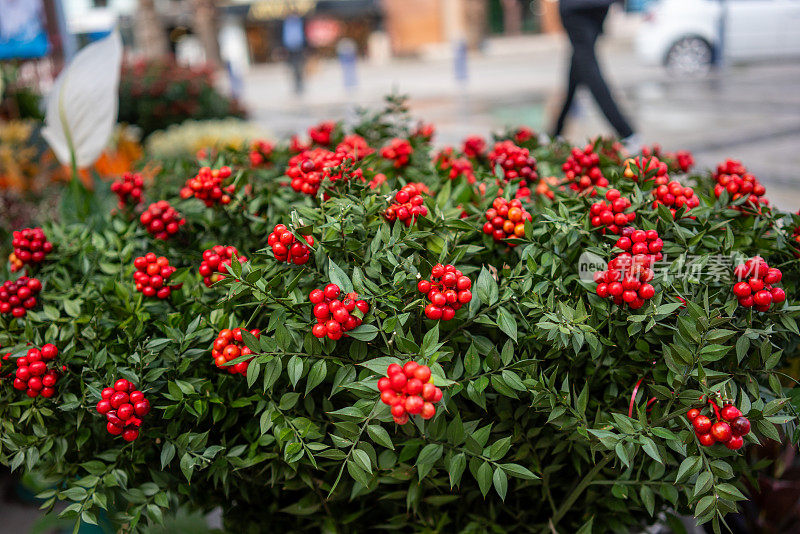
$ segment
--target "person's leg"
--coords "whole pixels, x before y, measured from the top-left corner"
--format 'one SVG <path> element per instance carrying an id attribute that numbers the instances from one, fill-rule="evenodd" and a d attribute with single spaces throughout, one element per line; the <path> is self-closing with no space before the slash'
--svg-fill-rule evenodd
<path id="1" fill-rule="evenodd" d="M 574 50 L 573 60 L 577 70 L 578 82 L 587 85 L 604 115 L 620 137 L 624 138 L 633 134 L 633 130 L 617 105 L 603 77 L 595 52 L 596 41 L 601 33 L 605 12 L 588 11 L 575 16 L 579 23 L 571 25 L 572 31 L 568 29 Z"/>
<path id="2" fill-rule="evenodd" d="M 573 53 L 569 70 L 567 90 L 561 110 L 554 127 L 551 137 L 555 138 L 561 135 L 563 131 L 565 121 L 571 109 L 578 83 L 574 52 Z"/>

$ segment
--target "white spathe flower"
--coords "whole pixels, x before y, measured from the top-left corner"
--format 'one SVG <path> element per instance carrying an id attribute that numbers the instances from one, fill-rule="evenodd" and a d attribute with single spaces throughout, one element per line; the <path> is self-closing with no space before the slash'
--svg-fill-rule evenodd
<path id="1" fill-rule="evenodd" d="M 69 165 L 74 157 L 74 164 L 78 167 L 90 166 L 95 162 L 106 146 L 116 124 L 118 109 L 118 89 L 122 57 L 122 40 L 116 28 L 109 36 L 88 45 L 78 52 L 68 66 L 60 73 L 48 98 L 45 123 L 42 134 L 61 163 Z"/>

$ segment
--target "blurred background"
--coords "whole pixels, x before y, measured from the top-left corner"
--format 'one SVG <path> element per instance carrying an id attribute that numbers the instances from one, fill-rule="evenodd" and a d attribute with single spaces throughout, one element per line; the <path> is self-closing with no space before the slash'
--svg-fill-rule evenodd
<path id="1" fill-rule="evenodd" d="M 435 125 L 437 145 L 457 144 L 469 134 L 485 136 L 510 126 L 528 126 L 538 133 L 547 133 L 562 103 L 571 49 L 560 22 L 556 0 L 0 0 L 0 230 L 22 226 L 35 210 L 51 209 L 54 185 L 69 178 L 41 139 L 43 102 L 61 68 L 83 46 L 119 28 L 125 45 L 118 127 L 105 153 L 89 172 L 110 179 L 136 167 L 144 155 L 167 157 L 225 144 L 242 144 L 301 132 L 323 120 L 349 120 L 359 107 L 379 107 L 388 93 L 408 95 L 412 113 Z M 797 170 L 800 156 L 800 0 L 631 0 L 612 5 L 598 48 L 600 63 L 619 105 L 632 122 L 641 144 L 659 143 L 665 151 L 691 150 L 699 166 L 711 167 L 728 157 L 739 158 L 764 185 L 773 204 L 794 211 L 800 204 Z M 39 519 L 30 496 L 38 481 L 19 482 L 0 472 L 0 532 L 51 531 L 59 526 Z M 564 136 L 578 146 L 595 136 L 613 133 L 589 93 L 580 89 Z M 789 481 L 795 456 L 777 450 L 776 488 L 785 494 L 763 498 L 762 506 L 779 502 L 782 512 L 799 518 L 800 488 Z M 205 519 L 188 517 L 178 531 L 198 532 Z"/>

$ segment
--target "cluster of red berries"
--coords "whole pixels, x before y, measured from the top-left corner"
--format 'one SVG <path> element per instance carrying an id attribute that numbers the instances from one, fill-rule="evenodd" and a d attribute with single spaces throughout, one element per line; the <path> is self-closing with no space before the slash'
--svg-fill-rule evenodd
<path id="1" fill-rule="evenodd" d="M 291 179 L 290 185 L 294 191 L 313 196 L 317 193 L 324 179 L 330 177 L 330 170 L 342 164 L 347 155 L 341 152 L 335 153 L 323 148 L 314 148 L 293 156 L 289 161 L 286 175 Z"/>
<path id="2" fill-rule="evenodd" d="M 764 196 L 765 192 L 765 187 L 759 182 L 755 176 L 749 173 L 740 161 L 729 159 L 718 165 L 716 171 L 713 176 L 716 182 L 714 190 L 715 195 L 718 199 L 723 191 L 727 191 L 733 201 L 735 201 L 742 197 L 748 197 L 747 204 L 754 209 L 760 209 L 761 204 L 766 205 L 770 204 Z"/>
<path id="3" fill-rule="evenodd" d="M 125 441 L 131 442 L 137 439 L 139 435 L 139 428 L 142 422 L 140 418 L 146 416 L 151 410 L 150 404 L 141 391 L 137 390 L 135 385 L 126 379 L 118 379 L 112 387 L 104 388 L 101 393 L 101 398 L 96 407 L 97 412 L 106 416 L 107 424 L 106 428 L 109 434 L 116 436 L 121 434 Z"/>
<path id="4" fill-rule="evenodd" d="M 594 150 L 593 146 L 590 144 L 581 149 L 577 147 L 572 148 L 570 155 L 566 161 L 562 166 L 562 170 L 565 174 L 566 179 L 570 184 L 570 188 L 576 191 L 592 190 L 594 195 L 593 187 L 607 187 L 609 182 L 603 175 L 599 166 L 599 156 Z"/>
<path id="5" fill-rule="evenodd" d="M 395 422 L 401 425 L 406 424 L 409 420 L 409 415 L 419 415 L 426 420 L 430 419 L 435 415 L 436 411 L 434 404 L 440 401 L 443 395 L 441 389 L 434 385 L 431 376 L 431 369 L 427 366 L 410 361 L 401 366 L 395 363 L 389 365 L 387 369 L 387 375 L 379 379 L 377 386 L 384 404 L 391 406 L 391 413 Z"/>
<path id="6" fill-rule="evenodd" d="M 656 230 L 641 230 L 630 227 L 622 228 L 621 236 L 615 244 L 616 247 L 634 256 L 647 255 L 651 262 L 659 261 L 664 257 L 661 251 L 663 248 L 663 241 Z"/>
<path id="7" fill-rule="evenodd" d="M 525 126 L 523 126 L 516 129 L 513 134 L 513 140 L 516 144 L 521 145 L 528 143 L 532 141 L 536 141 L 536 132 L 530 128 Z"/>
<path id="8" fill-rule="evenodd" d="M 425 143 L 429 143 L 432 141 L 436 131 L 434 124 L 428 123 L 420 122 L 412 133 L 411 137 L 418 139 Z"/>
<path id="9" fill-rule="evenodd" d="M 136 289 L 148 298 L 155 297 L 162 299 L 168 298 L 173 290 L 178 290 L 183 284 L 171 285 L 167 285 L 168 278 L 176 271 L 175 267 L 169 265 L 169 261 L 165 256 L 157 257 L 155 253 L 150 252 L 143 256 L 138 257 L 134 259 L 134 266 L 136 270 L 133 275 Z"/>
<path id="10" fill-rule="evenodd" d="M 596 292 L 599 297 L 612 299 L 616 305 L 626 304 L 632 309 L 639 309 L 651 298 L 655 295 L 655 288 L 649 283 L 655 277 L 652 268 L 652 257 L 644 254 L 632 256 L 625 251 L 609 261 L 607 270 L 594 273 L 594 280 L 597 284 Z"/>
<path id="11" fill-rule="evenodd" d="M 717 422 L 712 424 L 711 420 L 707 415 L 702 415 L 700 409 L 692 408 L 687 412 L 686 417 L 691 423 L 700 443 L 704 446 L 710 446 L 717 442 L 724 444 L 729 450 L 739 450 L 743 445 L 743 437 L 750 432 L 751 425 L 749 419 L 743 416 L 740 410 L 731 404 L 727 404 L 720 410 L 716 404 L 709 400 L 715 411 Z"/>
<path id="12" fill-rule="evenodd" d="M 685 173 L 689 171 L 694 164 L 694 158 L 690 151 L 680 150 L 673 153 L 669 152 L 663 152 L 660 145 L 655 144 L 650 147 L 644 145 L 641 149 L 641 155 L 647 158 L 655 157 L 667 163 L 670 172 L 681 172 Z"/>
<path id="13" fill-rule="evenodd" d="M 296 134 L 291 137 L 289 147 L 289 152 L 293 154 L 298 154 L 310 149 L 312 144 L 303 140 Z"/>
<path id="14" fill-rule="evenodd" d="M 16 318 L 21 318 L 26 314 L 28 309 L 35 307 L 37 303 L 36 295 L 41 291 L 42 287 L 40 280 L 23 276 L 14 281 L 9 280 L 4 282 L 0 289 L 0 314 L 10 314 Z"/>
<path id="15" fill-rule="evenodd" d="M 476 180 L 474 173 L 474 167 L 471 161 L 465 157 L 455 157 L 452 147 L 446 147 L 437 153 L 434 160 L 434 164 L 439 170 L 446 171 L 449 178 L 453 180 L 463 176 L 470 184 L 474 184 Z"/>
<path id="16" fill-rule="evenodd" d="M 495 241 L 501 241 L 524 237 L 525 233 L 524 221 L 528 221 L 532 220 L 532 216 L 523 208 L 520 199 L 514 199 L 509 201 L 502 197 L 498 197 L 493 201 L 492 206 L 486 211 L 485 216 L 487 221 L 483 227 L 483 232 L 488 235 L 491 235 Z M 507 244 L 512 247 L 517 245 L 512 241 Z"/>
<path id="17" fill-rule="evenodd" d="M 606 201 L 600 201 L 593 203 L 590 207 L 591 225 L 595 227 L 603 227 L 602 232 L 608 232 L 614 234 L 619 234 L 621 229 L 626 227 L 634 221 L 636 216 L 635 212 L 624 213 L 631 207 L 631 202 L 628 198 L 621 196 L 619 190 L 615 189 L 609 189 L 605 195 Z"/>
<path id="18" fill-rule="evenodd" d="M 486 142 L 481 136 L 469 136 L 462 142 L 462 153 L 469 158 L 478 159 L 484 157 L 486 150 Z"/>
<path id="19" fill-rule="evenodd" d="M 369 305 L 366 301 L 358 299 L 358 293 L 346 293 L 344 300 L 339 300 L 341 290 L 338 285 L 330 283 L 323 289 L 315 289 L 310 292 L 309 299 L 314 306 L 313 313 L 318 322 L 312 329 L 312 334 L 318 338 L 328 337 L 333 340 L 338 340 L 350 330 L 354 329 L 362 323 L 362 318 L 350 313 L 357 309 L 363 317 L 369 310 Z"/>
<path id="20" fill-rule="evenodd" d="M 408 228 L 417 217 L 423 217 L 427 215 L 428 211 L 424 203 L 423 193 L 427 193 L 428 189 L 426 185 L 422 183 L 412 182 L 401 188 L 395 195 L 394 202 L 385 210 L 384 215 L 387 221 L 391 222 L 398 220 L 403 222 Z"/>
<path id="21" fill-rule="evenodd" d="M 344 137 L 344 138 L 336 147 L 335 152 L 344 154 L 357 161 L 359 161 L 370 154 L 374 153 L 374 149 L 370 147 L 366 140 L 361 136 L 356 134 L 352 134 Z"/>
<path id="22" fill-rule="evenodd" d="M 231 265 L 234 255 L 237 257 L 239 262 L 242 263 L 249 261 L 247 257 L 240 255 L 236 247 L 216 245 L 210 249 L 205 250 L 202 255 L 203 259 L 200 264 L 199 269 L 199 273 L 203 278 L 204 283 L 206 287 L 210 287 L 215 283 L 225 278 L 228 273 L 227 267 Z"/>
<path id="23" fill-rule="evenodd" d="M 198 199 L 203 201 L 208 208 L 217 203 L 225 205 L 231 202 L 231 195 L 235 189 L 235 184 L 223 185 L 223 182 L 231 176 L 232 172 L 229 166 L 224 166 L 219 169 L 212 169 L 209 167 L 201 167 L 196 176 L 187 180 L 184 187 L 180 191 L 181 198 L 187 199 L 193 196 Z"/>
<path id="24" fill-rule="evenodd" d="M 652 205 L 654 210 L 659 203 L 665 205 L 669 210 L 674 218 L 679 209 L 686 207 L 685 216 L 692 217 L 686 213 L 699 205 L 699 198 L 695 195 L 694 190 L 690 187 L 683 187 L 678 181 L 671 181 L 667 184 L 659 185 L 653 192 L 656 198 Z"/>
<path id="25" fill-rule="evenodd" d="M 212 348 L 212 357 L 216 366 L 221 369 L 226 370 L 231 374 L 239 374 L 246 375 L 249 364 L 252 358 L 242 361 L 232 365 L 228 365 L 229 362 L 243 356 L 251 355 L 253 351 L 244 344 L 242 334 L 243 329 L 239 328 L 233 329 L 224 329 L 219 332 L 218 337 L 214 340 Z M 254 329 L 249 331 L 255 338 L 260 338 L 260 329 Z"/>
<path id="26" fill-rule="evenodd" d="M 34 398 L 40 395 L 45 398 L 52 398 L 55 393 L 55 386 L 60 376 L 58 370 L 52 368 L 48 369 L 48 362 L 52 362 L 58 354 L 58 350 L 55 345 L 48 343 L 39 348 L 30 348 L 25 357 L 18 358 L 16 362 L 17 368 L 13 385 L 16 390 L 25 390 L 28 397 Z"/>
<path id="27" fill-rule="evenodd" d="M 452 265 L 435 264 L 432 269 L 430 280 L 420 279 L 417 287 L 419 292 L 425 294 L 430 303 L 425 306 L 424 313 L 428 319 L 449 321 L 453 319 L 457 310 L 472 300 L 472 294 L 470 290 L 472 284 L 471 279 L 463 274 Z"/>
<path id="28" fill-rule="evenodd" d="M 284 224 L 279 224 L 274 227 L 273 231 L 268 238 L 268 243 L 272 248 L 275 259 L 281 262 L 293 263 L 297 265 L 301 265 L 307 263 L 310 257 L 310 246 L 314 246 L 314 238 L 309 235 L 303 236 L 305 243 L 296 239 Z"/>
<path id="29" fill-rule="evenodd" d="M 380 149 L 380 156 L 385 159 L 393 161 L 393 166 L 396 168 L 400 168 L 406 166 L 409 162 L 413 149 L 409 141 L 405 139 L 395 138 L 390 141 L 389 145 L 385 146 Z"/>
<path id="30" fill-rule="evenodd" d="M 324 121 L 308 129 L 308 133 L 313 143 L 323 147 L 330 147 L 332 140 L 332 134 L 336 127 L 336 123 L 332 121 Z"/>
<path id="31" fill-rule="evenodd" d="M 116 194 L 118 198 L 118 207 L 122 209 L 128 206 L 135 206 L 142 202 L 142 197 L 144 182 L 142 175 L 137 173 L 126 172 L 117 180 L 112 183 L 110 187 L 112 192 Z"/>
<path id="32" fill-rule="evenodd" d="M 52 251 L 53 247 L 52 243 L 48 241 L 41 227 L 35 228 L 26 228 L 12 233 L 12 241 L 13 253 L 9 258 L 12 265 L 12 271 L 18 270 L 23 266 L 27 264 L 36 264 L 40 263 L 45 259 L 46 255 Z"/>
<path id="33" fill-rule="evenodd" d="M 274 149 L 273 143 L 263 140 L 255 140 L 251 146 L 249 154 L 249 160 L 252 167 L 258 167 L 265 166 L 270 163 Z"/>
<path id="34" fill-rule="evenodd" d="M 493 170 L 498 166 L 502 168 L 503 172 L 502 178 L 506 181 L 522 180 L 526 183 L 529 181 L 538 179 L 536 159 L 530 155 L 529 150 L 518 146 L 511 141 L 507 140 L 496 143 L 488 156 Z"/>
<path id="35" fill-rule="evenodd" d="M 760 312 L 768 311 L 771 305 L 783 303 L 786 299 L 784 289 L 772 286 L 782 280 L 782 272 L 776 268 L 770 268 L 766 261 L 759 257 L 755 257 L 739 265 L 734 270 L 734 275 L 738 282 L 733 285 L 733 293 L 738 299 L 740 305 L 744 307 L 753 307 Z"/>
<path id="36" fill-rule="evenodd" d="M 165 240 L 172 235 L 176 234 L 181 226 L 185 224 L 185 220 L 180 213 L 172 207 L 168 201 L 161 200 L 149 205 L 145 211 L 140 216 L 140 221 L 153 236 L 157 239 Z"/>
<path id="37" fill-rule="evenodd" d="M 656 186 L 665 185 L 669 182 L 668 167 L 666 163 L 653 156 L 648 157 L 644 156 L 638 156 L 634 158 L 629 158 L 625 160 L 624 165 L 623 176 L 637 182 L 642 178 L 642 182 L 651 182 Z"/>

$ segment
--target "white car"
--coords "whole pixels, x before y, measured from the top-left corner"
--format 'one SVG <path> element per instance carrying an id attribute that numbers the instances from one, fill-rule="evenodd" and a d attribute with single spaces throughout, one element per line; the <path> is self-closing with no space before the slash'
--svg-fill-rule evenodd
<path id="1" fill-rule="evenodd" d="M 636 36 L 636 49 L 639 56 L 648 64 L 661 64 L 677 75 L 694 75 L 707 73 L 720 52 L 720 29 L 723 25 L 725 29 L 722 49 L 725 61 L 739 61 L 765 58 L 800 57 L 800 0 L 660 0 L 650 5 Z"/>

